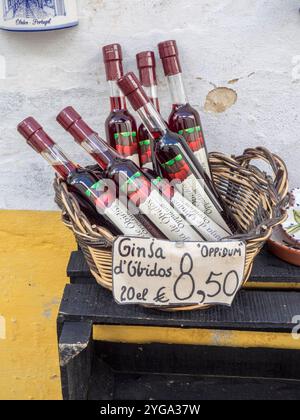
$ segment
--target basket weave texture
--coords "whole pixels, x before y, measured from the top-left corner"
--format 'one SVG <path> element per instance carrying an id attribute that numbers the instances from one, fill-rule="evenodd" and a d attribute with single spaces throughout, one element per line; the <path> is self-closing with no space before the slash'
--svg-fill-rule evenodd
<path id="1" fill-rule="evenodd" d="M 210 153 L 210 162 L 214 180 L 217 189 L 235 216 L 242 233 L 231 237 L 246 242 L 246 259 L 244 285 L 249 278 L 253 265 L 254 259 L 259 253 L 271 234 L 273 228 L 284 221 L 286 217 L 285 207 L 288 196 L 288 178 L 286 166 L 281 158 L 264 148 L 259 147 L 245 150 L 242 155 L 230 157 L 220 153 Z M 104 227 L 93 225 L 88 218 L 81 210 L 75 195 L 69 191 L 66 182 L 56 176 L 54 183 L 55 200 L 61 209 L 63 223 L 73 232 L 78 243 L 84 254 L 91 271 L 97 282 L 105 288 L 112 290 L 112 245 L 115 238 L 113 234 Z M 185 310 L 200 309 L 204 306 L 181 307 L 169 309 L 173 310 Z M 271 169 L 268 173 L 259 168 L 262 162 L 267 163 Z"/>

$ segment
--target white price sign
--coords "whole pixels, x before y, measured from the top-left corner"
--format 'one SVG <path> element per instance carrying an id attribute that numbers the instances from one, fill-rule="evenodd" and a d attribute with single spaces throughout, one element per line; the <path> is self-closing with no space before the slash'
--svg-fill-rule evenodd
<path id="1" fill-rule="evenodd" d="M 184 305 L 201 305 L 210 304 L 231 305 L 243 282 L 246 253 L 246 248 L 244 243 L 240 241 L 233 241 L 212 243 L 200 242 L 190 242 L 178 243 L 155 239 L 124 237 L 118 237 L 114 243 L 113 250 L 113 292 L 116 302 L 120 304 L 139 304 L 155 306 Z"/>

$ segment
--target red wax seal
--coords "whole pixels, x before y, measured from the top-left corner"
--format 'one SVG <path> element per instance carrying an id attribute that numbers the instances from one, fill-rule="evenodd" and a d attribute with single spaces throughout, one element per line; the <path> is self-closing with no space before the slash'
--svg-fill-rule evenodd
<path id="1" fill-rule="evenodd" d="M 80 115 L 73 107 L 69 106 L 60 112 L 56 119 L 59 124 L 67 131 L 71 134 L 76 141 L 80 143 L 84 141 L 86 138 L 95 133 L 82 119 Z"/>
<path id="2" fill-rule="evenodd" d="M 47 149 L 55 144 L 53 140 L 47 135 L 40 124 L 32 117 L 28 117 L 23 121 L 19 124 L 17 128 L 19 133 L 26 139 L 27 143 L 39 153 L 41 153 Z"/>
<path id="3" fill-rule="evenodd" d="M 145 51 L 140 53 L 136 55 L 137 62 L 137 66 L 139 70 L 140 78 L 140 80 L 143 86 L 149 87 L 153 85 L 157 85 L 156 73 L 155 69 L 156 67 L 156 63 L 155 56 L 153 51 Z"/>
<path id="4" fill-rule="evenodd" d="M 142 86 L 140 82 L 133 72 L 130 72 L 118 80 L 118 85 L 124 94 L 129 100 L 134 110 L 137 110 L 149 103 L 150 101 Z"/>
<path id="5" fill-rule="evenodd" d="M 115 81 L 119 79 L 119 78 L 123 76 L 123 69 L 122 60 L 123 58 L 122 53 L 122 49 L 120 44 L 111 44 L 107 45 L 102 48 L 103 56 L 106 71 L 107 81 Z"/>
<path id="6" fill-rule="evenodd" d="M 177 44 L 175 40 L 169 40 L 167 41 L 161 42 L 158 46 L 160 58 L 161 58 L 164 70 L 166 76 L 170 76 L 178 74 L 182 72 L 179 56 Z"/>

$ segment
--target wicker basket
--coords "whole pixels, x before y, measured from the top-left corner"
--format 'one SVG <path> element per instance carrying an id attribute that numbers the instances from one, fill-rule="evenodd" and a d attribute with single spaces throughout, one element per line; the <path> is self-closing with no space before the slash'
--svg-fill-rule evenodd
<path id="1" fill-rule="evenodd" d="M 258 254 L 272 233 L 272 228 L 284 221 L 286 217 L 285 207 L 288 193 L 288 179 L 286 166 L 280 158 L 262 147 L 254 149 L 248 149 L 240 156 L 229 157 L 219 153 L 210 153 L 210 161 L 214 179 L 216 186 L 224 200 L 233 212 L 243 233 L 232 237 L 238 240 L 243 240 L 246 244 L 246 262 L 244 284 L 248 280 L 252 269 L 254 259 Z M 57 177 L 54 183 L 57 203 L 62 210 L 62 218 L 65 225 L 72 230 L 84 254 L 91 271 L 97 282 L 102 286 L 110 290 L 112 289 L 112 244 L 115 238 L 106 228 L 93 225 L 82 211 L 75 196 L 68 191 L 67 183 Z M 271 175 L 264 172 L 252 163 L 253 160 L 263 161 L 269 164 L 273 174 Z M 201 309 L 201 306 L 170 308 L 170 310 L 184 310 Z"/>

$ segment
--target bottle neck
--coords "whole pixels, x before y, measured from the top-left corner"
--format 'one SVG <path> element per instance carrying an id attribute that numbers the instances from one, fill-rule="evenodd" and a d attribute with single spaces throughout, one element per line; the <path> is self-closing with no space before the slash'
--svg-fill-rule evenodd
<path id="1" fill-rule="evenodd" d="M 165 134 L 167 132 L 167 128 L 166 124 L 161 116 L 155 108 L 152 102 L 148 102 L 147 104 L 137 110 L 138 113 L 143 123 L 148 131 L 154 139 L 158 138 Z"/>
<path id="2" fill-rule="evenodd" d="M 68 176 L 74 172 L 78 167 L 70 160 L 66 156 L 60 148 L 55 144 L 52 145 L 48 144 L 40 153 L 41 155 L 53 168 L 63 179 L 67 180 Z"/>
<path id="3" fill-rule="evenodd" d="M 157 83 L 156 68 L 153 66 L 149 66 L 147 67 L 143 67 L 139 68 L 139 70 L 140 80 L 143 88 L 157 111 L 160 113 L 160 107 L 158 97 Z"/>
<path id="4" fill-rule="evenodd" d="M 61 125 L 69 132 L 76 142 L 84 148 L 88 154 L 96 160 L 102 170 L 106 170 L 113 162 L 116 158 L 120 158 L 117 152 L 104 141 L 80 116 L 74 109 L 65 109 L 57 118 Z M 71 125 L 69 125 L 69 120 L 73 121 Z"/>
<path id="5" fill-rule="evenodd" d="M 96 133 L 92 133 L 85 138 L 80 144 L 93 159 L 98 163 L 102 170 L 106 170 L 116 159 L 120 158 L 119 154 L 112 148 Z"/>
<path id="6" fill-rule="evenodd" d="M 184 105 L 188 103 L 188 99 L 186 94 L 184 85 L 183 80 L 182 73 L 177 73 L 179 74 L 167 76 L 167 79 L 172 100 L 173 105 Z"/>
<path id="7" fill-rule="evenodd" d="M 143 87 L 146 93 L 153 105 L 157 112 L 160 113 L 160 106 L 158 97 L 157 86 L 157 85 L 152 84 L 154 85 L 148 86 L 144 86 L 143 84 Z"/>
<path id="8" fill-rule="evenodd" d="M 116 80 L 110 80 L 108 81 L 110 92 L 110 99 L 111 111 L 122 110 L 127 110 L 126 101 L 125 97 L 118 86 Z"/>

